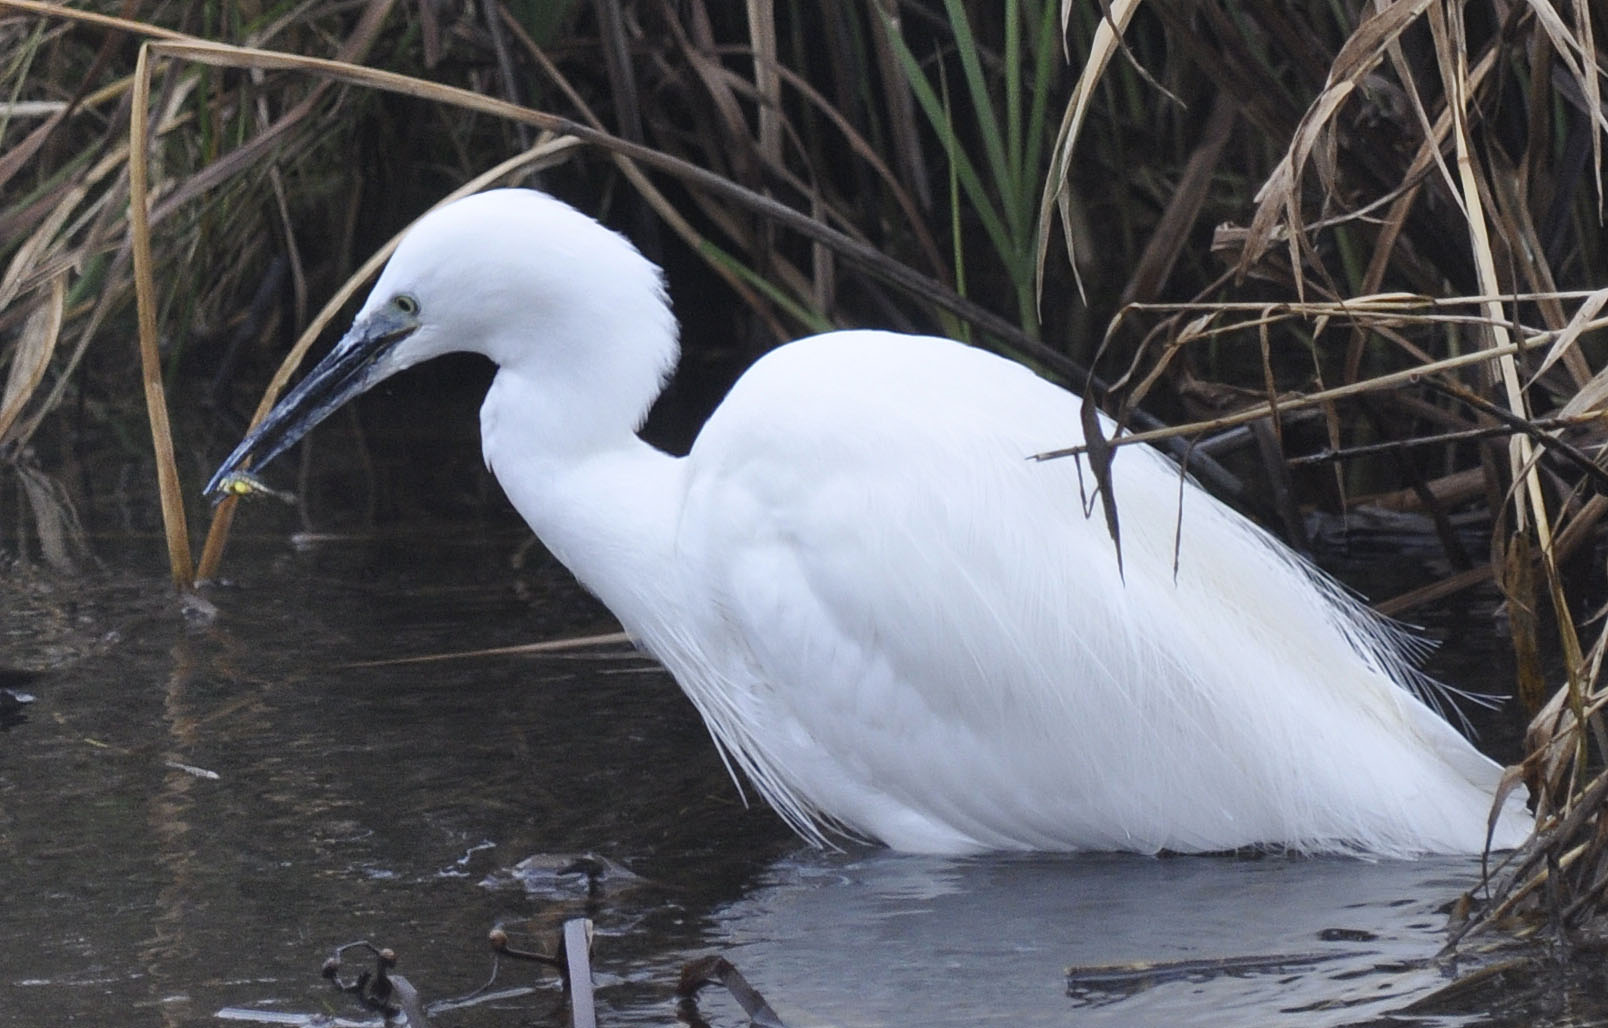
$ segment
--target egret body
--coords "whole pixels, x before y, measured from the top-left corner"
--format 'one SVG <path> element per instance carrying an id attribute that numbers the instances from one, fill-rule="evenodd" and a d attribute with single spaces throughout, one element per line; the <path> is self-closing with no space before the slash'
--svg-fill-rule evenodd
<path id="1" fill-rule="evenodd" d="M 480 413 L 484 457 L 514 505 L 547 547 L 675 677 L 700 712 L 720 749 L 799 833 L 817 842 L 842 829 L 905 850 L 952 853 L 994 849 L 1208 851 L 1255 845 L 1386 855 L 1480 851 L 1501 771 L 1411 691 L 1399 631 L 1145 447 L 1122 449 L 1113 466 L 1121 519 L 1123 572 L 1099 508 L 1086 512 L 1075 460 L 1032 462 L 1029 455 L 1081 441 L 1080 400 L 1016 364 L 952 341 L 874 331 L 831 332 L 778 348 L 745 372 L 682 459 L 657 451 L 635 435 L 678 357 L 677 331 L 658 270 L 627 241 L 548 195 L 501 189 L 461 200 L 423 217 L 401 242 L 347 336 L 227 459 L 209 490 L 251 459 L 260 467 L 345 401 L 399 370 L 451 350 L 483 353 L 499 366 Z M 1516 846 L 1529 830 L 1523 807 L 1510 801 L 1493 826 L 1497 848 Z"/>

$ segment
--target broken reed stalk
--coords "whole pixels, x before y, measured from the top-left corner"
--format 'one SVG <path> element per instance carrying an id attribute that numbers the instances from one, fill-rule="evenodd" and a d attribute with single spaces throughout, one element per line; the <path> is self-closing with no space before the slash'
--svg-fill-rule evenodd
<path id="1" fill-rule="evenodd" d="M 573 918 L 565 921 L 563 928 L 563 948 L 566 961 L 566 981 L 569 987 L 572 1028 L 597 1028 L 594 992 L 590 962 L 590 952 L 594 926 L 588 918 Z"/>
<path id="2" fill-rule="evenodd" d="M 696 959 L 683 965 L 676 990 L 680 1003 L 679 1015 L 689 1023 L 700 1024 L 705 1023 L 696 1014 L 697 996 L 704 987 L 715 984 L 723 987 L 740 1006 L 756 1028 L 782 1028 L 782 1020 L 760 992 L 754 988 L 734 965 L 722 955 L 712 955 Z"/>

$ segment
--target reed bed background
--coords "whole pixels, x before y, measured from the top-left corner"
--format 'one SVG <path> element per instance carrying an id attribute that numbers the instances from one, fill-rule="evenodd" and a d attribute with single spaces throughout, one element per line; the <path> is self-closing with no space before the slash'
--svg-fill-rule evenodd
<path id="1" fill-rule="evenodd" d="M 1501 591 L 1532 739 L 1511 785 L 1535 792 L 1542 829 L 1473 903 L 1458 938 L 1494 925 L 1566 939 L 1599 916 L 1608 893 L 1604 697 L 1602 412 L 1608 397 L 1608 232 L 1604 231 L 1605 13 L 1587 0 L 1235 3 L 932 0 L 485 2 L 56 3 L 0 0 L 0 455 L 36 484 L 73 433 L 152 438 L 173 578 L 182 588 L 218 572 L 234 499 L 215 510 L 197 567 L 198 483 L 237 436 L 252 402 L 260 413 L 383 258 L 385 240 L 450 192 L 530 179 L 605 217 L 670 269 L 687 326 L 688 365 L 736 369 L 776 342 L 830 326 L 871 325 L 950 334 L 1018 357 L 1094 400 L 1137 432 L 1078 454 L 1097 474 L 1121 445 L 1165 439 L 1210 486 L 1305 547 L 1307 511 L 1395 510 L 1421 518 L 1443 543 L 1446 577 L 1384 604 L 1396 614 L 1454 591 L 1493 584 Z M 1466 545 L 1466 524 L 1486 525 L 1488 547 Z"/>

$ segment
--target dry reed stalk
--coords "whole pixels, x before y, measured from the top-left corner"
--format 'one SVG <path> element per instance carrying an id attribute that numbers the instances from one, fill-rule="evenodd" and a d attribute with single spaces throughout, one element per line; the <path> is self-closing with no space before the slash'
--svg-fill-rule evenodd
<path id="1" fill-rule="evenodd" d="M 754 85 L 759 99 L 757 147 L 766 160 L 779 167 L 783 165 L 782 150 L 781 96 L 777 42 L 776 14 L 772 0 L 747 0 L 747 14 L 754 65 Z"/>
<path id="2" fill-rule="evenodd" d="M 150 102 L 150 44 L 142 44 L 137 61 L 130 123 L 129 180 L 129 219 L 136 293 L 142 377 L 157 466 L 158 486 L 173 583 L 182 590 L 194 587 L 194 567 L 167 409 L 158 340 L 157 305 L 150 243 L 148 173 L 147 157 L 150 144 L 147 119 Z"/>

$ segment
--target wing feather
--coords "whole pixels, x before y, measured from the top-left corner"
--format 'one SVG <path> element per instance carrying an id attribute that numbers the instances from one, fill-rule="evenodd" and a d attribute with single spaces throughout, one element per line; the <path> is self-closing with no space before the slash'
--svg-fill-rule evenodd
<path id="1" fill-rule="evenodd" d="M 1219 849 L 1274 839 L 1306 848 L 1397 852 L 1455 848 L 1484 827 L 1483 811 L 1468 813 L 1496 782 L 1496 768 L 1400 685 L 1408 661 L 1395 628 L 1192 484 L 1180 496 L 1177 468 L 1147 448 L 1125 448 L 1113 464 L 1126 574 L 1121 574 L 1101 510 L 1086 511 L 1073 461 L 1030 462 L 1029 455 L 1079 440 L 1079 401 L 1016 365 L 950 343 L 874 332 L 844 332 L 792 344 L 763 359 L 738 384 L 696 442 L 677 554 L 690 594 L 707 598 L 671 663 L 726 751 L 795 827 L 834 823 L 908 849 L 1037 848 Z"/>

